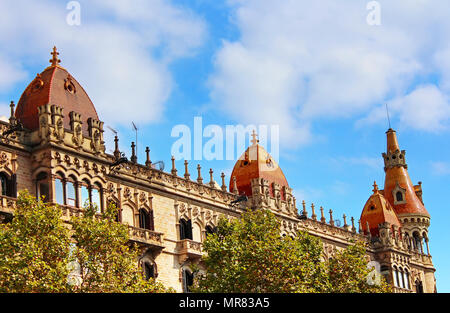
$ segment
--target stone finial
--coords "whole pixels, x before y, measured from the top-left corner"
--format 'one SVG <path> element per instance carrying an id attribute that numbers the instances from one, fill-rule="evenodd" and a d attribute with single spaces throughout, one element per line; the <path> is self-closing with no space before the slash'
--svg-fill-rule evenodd
<path id="1" fill-rule="evenodd" d="M 10 116 L 9 121 L 12 127 L 13 126 L 16 124 L 16 119 L 14 115 L 14 111 L 15 105 L 14 101 L 11 101 L 10 104 L 10 112 L 11 112 Z"/>
<path id="2" fill-rule="evenodd" d="M 131 159 L 130 157 L 131 162 L 136 163 L 137 163 L 137 158 L 135 150 L 136 147 L 135 142 L 132 142 L 131 144 L 132 152 Z"/>
<path id="3" fill-rule="evenodd" d="M 49 61 L 51 64 L 51 66 L 58 66 L 61 61 L 62 60 L 58 59 L 59 52 L 57 52 L 57 49 L 55 45 L 53 48 L 53 50 L 50 54 L 52 55 L 52 59 L 49 60 Z"/>
<path id="4" fill-rule="evenodd" d="M 374 186 L 373 192 L 374 194 L 378 193 L 379 189 L 378 190 L 378 186 L 375 180 L 374 183 L 373 188 Z"/>
<path id="5" fill-rule="evenodd" d="M 352 227 L 351 229 L 353 233 L 354 232 L 355 234 L 356 230 L 354 223 L 354 217 L 351 217 L 351 221 Z"/>
<path id="6" fill-rule="evenodd" d="M 173 156 L 171 157 L 172 165 L 171 174 L 175 176 L 177 176 L 177 170 L 175 164 L 175 157 Z"/>
<path id="7" fill-rule="evenodd" d="M 198 163 L 197 168 L 198 174 L 197 181 L 199 184 L 203 184 L 203 179 L 201 175 L 201 165 L 199 164 Z"/>
<path id="8" fill-rule="evenodd" d="M 360 234 L 364 231 L 362 229 L 361 220 L 358 220 L 358 231 Z"/>
<path id="9" fill-rule="evenodd" d="M 238 194 L 238 190 L 237 185 L 236 178 L 237 177 L 233 176 L 233 192 L 234 194 Z"/>
<path id="10" fill-rule="evenodd" d="M 317 220 L 317 215 L 315 213 L 315 208 L 314 203 L 311 204 L 312 212 L 312 216 L 311 216 L 313 220 Z"/>
<path id="11" fill-rule="evenodd" d="M 303 211 L 302 209 L 302 214 L 305 216 L 307 216 L 306 205 L 306 203 L 304 199 L 302 202 Z"/>
<path id="12" fill-rule="evenodd" d="M 212 168 L 211 167 L 209 171 L 210 177 L 210 181 L 209 183 L 211 187 L 214 187 L 215 183 L 214 185 L 213 172 Z"/>
<path id="13" fill-rule="evenodd" d="M 342 227 L 347 228 L 348 226 L 347 222 L 346 218 L 347 218 L 345 214 L 343 214 L 343 216 L 344 226 Z"/>
<path id="14" fill-rule="evenodd" d="M 367 233 L 368 236 L 371 237 L 371 234 L 370 230 L 369 223 L 370 222 L 366 221 Z"/>
<path id="15" fill-rule="evenodd" d="M 256 139 L 258 136 L 255 130 L 253 130 L 252 135 L 251 133 L 252 139 L 251 141 L 252 145 L 256 145 L 259 141 L 260 140 Z"/>
<path id="16" fill-rule="evenodd" d="M 150 151 L 149 147 L 146 147 L 146 151 L 145 149 L 146 155 L 146 160 L 145 164 L 147 167 L 151 167 L 152 163 L 150 159 Z"/>
<path id="17" fill-rule="evenodd" d="M 320 207 L 321 215 L 321 221 L 322 223 L 326 223 L 326 220 L 324 214 L 324 210 L 322 206 Z"/>
<path id="18" fill-rule="evenodd" d="M 332 226 L 334 226 L 333 214 L 332 216 L 333 212 L 332 209 L 329 210 L 330 218 L 329 224 Z"/>
<path id="19" fill-rule="evenodd" d="M 119 148 L 119 140 L 117 135 L 116 134 L 114 140 L 115 144 L 115 148 L 114 153 L 113 153 L 116 160 L 118 160 L 120 158 L 121 154 Z"/>
<path id="20" fill-rule="evenodd" d="M 185 169 L 185 173 L 184 175 L 185 179 L 189 180 L 190 179 L 190 175 L 188 171 L 188 162 L 186 159 L 184 163 Z"/>
<path id="21" fill-rule="evenodd" d="M 225 183 L 225 175 L 222 171 L 221 175 L 222 183 L 221 189 L 226 192 L 227 188 L 226 184 Z"/>

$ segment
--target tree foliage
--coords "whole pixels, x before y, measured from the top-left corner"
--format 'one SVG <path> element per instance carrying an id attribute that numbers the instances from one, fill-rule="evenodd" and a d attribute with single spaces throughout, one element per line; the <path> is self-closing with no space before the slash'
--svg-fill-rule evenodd
<path id="1" fill-rule="evenodd" d="M 0 292 L 164 292 L 171 291 L 153 280 L 145 280 L 142 271 L 138 266 L 139 252 L 137 246 L 130 246 L 129 242 L 128 227 L 115 221 L 115 206 L 110 206 L 101 214 L 95 214 L 97 207 L 85 204 L 84 213 L 80 216 L 71 218 L 70 223 L 66 225 L 61 218 L 61 210 L 56 206 L 47 204 L 24 191 L 20 193 L 12 222 L 0 225 Z"/>
<path id="2" fill-rule="evenodd" d="M 208 236 L 203 245 L 203 250 L 207 253 L 203 258 L 203 269 L 196 268 L 196 276 L 193 290 L 199 292 L 220 292 L 229 293 L 238 292 L 242 293 L 253 292 L 294 292 L 298 293 L 327 292 L 380 292 L 387 291 L 385 284 L 372 286 L 367 283 L 367 275 L 371 270 L 367 268 L 367 262 L 365 258 L 365 248 L 361 245 L 352 245 L 337 254 L 335 259 L 323 261 L 322 243 L 319 238 L 302 231 L 298 232 L 297 237 L 281 236 L 280 231 L 280 223 L 272 212 L 267 210 L 245 211 L 239 219 L 228 220 L 223 218 L 219 220 L 217 232 Z"/>

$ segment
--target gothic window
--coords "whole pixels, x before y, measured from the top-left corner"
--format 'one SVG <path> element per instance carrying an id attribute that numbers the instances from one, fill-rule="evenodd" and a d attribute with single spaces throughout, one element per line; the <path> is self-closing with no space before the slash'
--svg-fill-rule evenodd
<path id="1" fill-rule="evenodd" d="M 49 201 L 49 188 L 48 177 L 47 173 L 43 172 L 42 172 L 37 175 L 36 180 L 36 194 L 38 198 L 43 199 L 44 203 Z"/>
<path id="2" fill-rule="evenodd" d="M 405 287 L 406 289 L 410 289 L 409 280 L 409 274 L 406 269 L 403 274 L 404 275 Z"/>
<path id="3" fill-rule="evenodd" d="M 153 216 L 152 211 L 148 212 L 144 209 L 140 209 L 139 212 L 139 227 L 144 229 L 153 230 L 154 230 Z"/>
<path id="4" fill-rule="evenodd" d="M 419 233 L 415 232 L 413 234 L 413 240 L 415 249 L 420 253 L 423 253 L 422 244 L 422 239 L 420 237 Z"/>
<path id="5" fill-rule="evenodd" d="M 1 195 L 4 196 L 12 197 L 16 197 L 15 186 L 15 174 L 14 176 L 10 178 L 7 174 L 2 172 L 1 174 L 0 172 L 1 191 Z"/>
<path id="6" fill-rule="evenodd" d="M 74 177 L 70 176 L 66 182 L 66 205 L 73 206 L 74 208 L 77 204 L 76 191 L 75 181 L 77 180 Z"/>
<path id="7" fill-rule="evenodd" d="M 400 287 L 399 282 L 398 276 L 398 272 L 396 267 L 394 267 L 393 272 L 393 276 L 394 286 L 396 287 Z"/>
<path id="8" fill-rule="evenodd" d="M 396 192 L 396 201 L 401 202 L 403 201 L 403 193 L 401 191 L 397 191 L 399 192 Z"/>
<path id="9" fill-rule="evenodd" d="M 56 203 L 63 205 L 65 204 L 65 184 L 63 180 L 63 179 L 58 177 L 58 178 L 55 179 L 55 197 Z"/>
<path id="10" fill-rule="evenodd" d="M 144 262 L 143 266 L 144 268 L 144 274 L 145 280 L 149 280 L 151 278 L 156 278 L 155 272 L 155 265 L 150 263 L 151 262 Z"/>
<path id="11" fill-rule="evenodd" d="M 217 232 L 217 228 L 209 225 L 207 227 L 206 225 L 205 232 L 206 230 L 206 235 L 213 234 Z"/>
<path id="12" fill-rule="evenodd" d="M 425 292 L 423 290 L 423 285 L 421 281 L 420 280 L 416 280 L 415 284 L 416 288 L 416 293 L 421 293 Z"/>
<path id="13" fill-rule="evenodd" d="M 183 272 L 183 286 L 184 292 L 190 292 L 190 288 L 193 284 L 194 276 L 193 278 L 193 273 L 187 269 L 184 269 Z"/>
<path id="14" fill-rule="evenodd" d="M 399 282 L 399 284 L 401 288 L 405 288 L 405 283 L 404 278 L 403 271 L 401 268 L 398 273 L 399 279 L 400 284 Z"/>
<path id="15" fill-rule="evenodd" d="M 188 239 L 192 240 L 193 239 L 192 234 L 192 227 L 191 220 L 180 219 L 180 240 Z"/>
<path id="16" fill-rule="evenodd" d="M 102 195 L 101 186 L 97 184 L 91 185 L 88 180 L 83 180 L 81 186 L 81 205 L 83 206 L 87 203 L 90 205 L 94 205 L 96 208 L 96 213 L 100 213 L 102 209 Z"/>

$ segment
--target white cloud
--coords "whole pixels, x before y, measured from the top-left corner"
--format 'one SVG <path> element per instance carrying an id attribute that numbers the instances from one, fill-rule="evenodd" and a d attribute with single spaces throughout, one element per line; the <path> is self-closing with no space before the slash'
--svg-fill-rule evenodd
<path id="1" fill-rule="evenodd" d="M 431 166 L 432 170 L 435 175 L 450 175 L 450 163 L 446 162 L 442 162 L 436 161 L 438 162 L 431 162 Z"/>
<path id="2" fill-rule="evenodd" d="M 388 102 L 389 113 L 391 117 L 398 117 L 401 126 L 413 128 L 425 131 L 429 131 L 436 132 L 447 128 L 450 117 L 450 103 L 447 96 L 439 89 L 433 85 L 426 85 L 424 86 L 419 86 L 409 94 L 399 97 Z M 367 117 L 357 122 L 358 127 L 367 123 L 374 123 L 382 120 L 386 120 L 386 115 L 385 106 L 380 106 L 372 110 L 372 111 Z"/>
<path id="3" fill-rule="evenodd" d="M 439 52 L 445 48 L 450 39 L 450 33 L 443 31 L 450 28 L 450 21 L 445 13 L 450 11 L 450 2 L 442 0 L 430 1 L 409 0 L 381 1 L 381 26 L 369 26 L 366 22 L 366 2 L 357 0 L 341 1 L 327 0 L 316 2 L 298 0 L 294 1 L 256 0 L 243 1 L 228 1 L 234 12 L 234 20 L 242 36 L 236 41 L 225 41 L 215 57 L 215 71 L 210 78 L 212 100 L 220 105 L 222 110 L 240 121 L 251 123 L 264 123 L 268 120 L 281 124 L 281 138 L 290 146 L 310 140 L 310 124 L 320 118 L 343 118 L 365 115 L 381 103 L 391 99 L 401 99 L 419 78 L 444 70 L 435 63 L 442 58 Z M 417 101 L 426 94 L 434 96 L 429 104 L 435 111 L 445 107 L 444 97 L 429 89 L 416 91 L 407 101 L 412 108 L 422 111 Z M 416 123 L 419 114 L 404 111 L 400 116 L 401 122 L 412 128 L 429 129 L 428 122 L 437 118 L 434 114 L 421 123 Z M 441 120 L 439 126 L 443 126 L 447 121 Z"/>
<path id="4" fill-rule="evenodd" d="M 50 50 L 55 44 L 59 49 L 63 67 L 67 68 L 83 86 L 93 101 L 102 120 L 110 124 L 128 124 L 132 121 L 143 123 L 158 121 L 162 116 L 164 104 L 173 88 L 173 82 L 168 67 L 173 60 L 192 55 L 202 44 L 206 35 L 206 26 L 202 19 L 184 8 L 178 7 L 167 1 L 135 1 L 131 4 L 120 1 L 81 1 L 81 26 L 69 26 L 66 22 L 66 2 L 45 0 L 35 2 L 18 0 L 16 1 L 1 1 L 0 6 L 0 43 L 3 52 L 12 62 L 10 72 L 16 71 L 18 77 L 13 82 L 24 78 L 20 75 L 21 67 L 14 63 L 20 60 L 30 66 L 38 66 L 42 69 L 46 67 Z M 0 88 L 3 81 L 0 73 Z M 35 73 L 30 73 L 29 77 L 34 77 Z"/>

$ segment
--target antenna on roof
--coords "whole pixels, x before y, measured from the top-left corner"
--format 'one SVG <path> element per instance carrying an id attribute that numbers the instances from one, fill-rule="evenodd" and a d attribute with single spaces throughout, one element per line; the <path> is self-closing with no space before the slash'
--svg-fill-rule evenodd
<path id="1" fill-rule="evenodd" d="M 388 118 L 389 129 L 391 129 L 391 125 L 389 113 L 388 106 L 386 102 L 385 107 L 386 105 L 387 120 Z"/>
<path id="2" fill-rule="evenodd" d="M 116 136 L 118 133 L 118 132 L 109 126 L 107 126 Z"/>
<path id="3" fill-rule="evenodd" d="M 136 157 L 138 154 L 138 129 L 134 122 L 132 122 L 132 125 L 136 133 Z"/>

